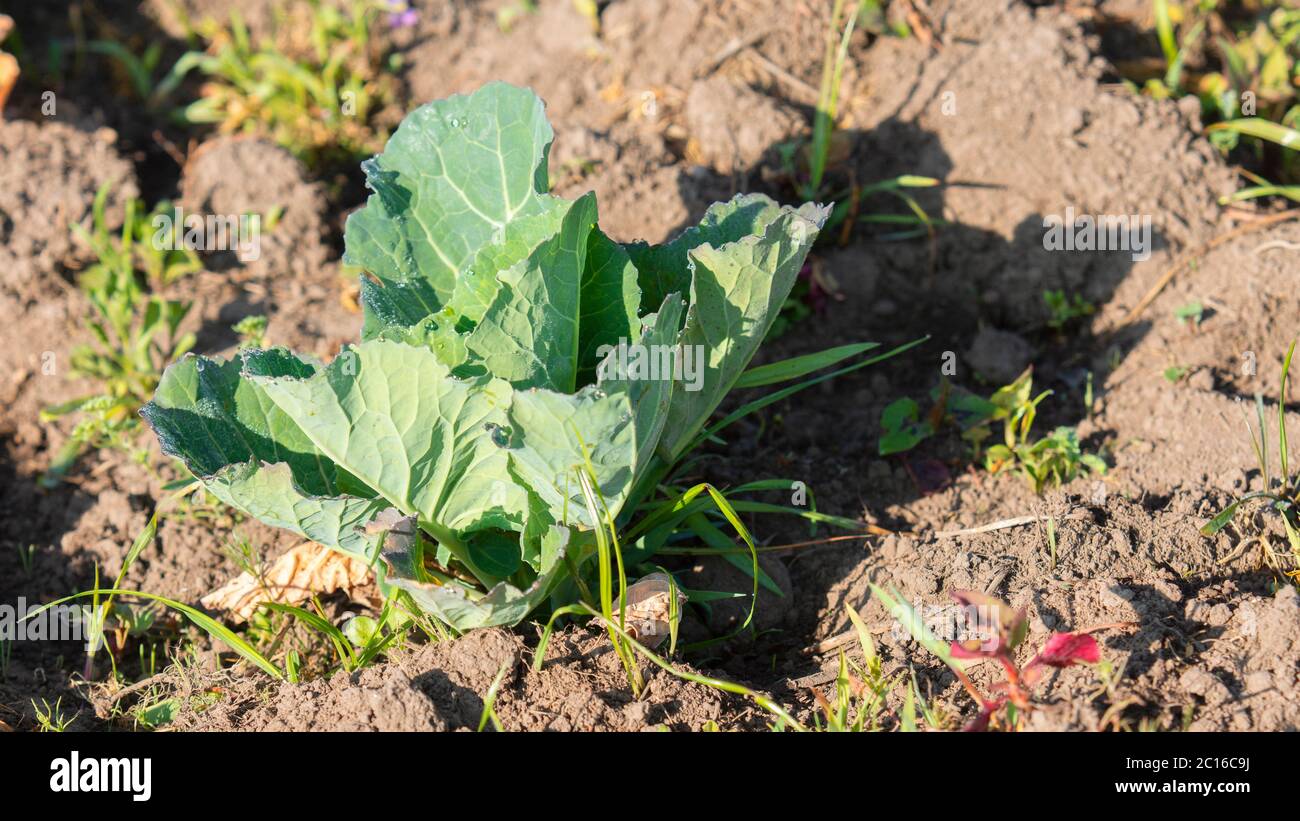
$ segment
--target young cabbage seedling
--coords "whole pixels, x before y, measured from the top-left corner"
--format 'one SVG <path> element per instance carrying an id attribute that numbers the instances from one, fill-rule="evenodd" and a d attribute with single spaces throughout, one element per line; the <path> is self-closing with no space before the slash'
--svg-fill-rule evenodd
<path id="1" fill-rule="evenodd" d="M 760 580 L 755 548 L 725 496 L 707 484 L 677 492 L 675 474 L 684 456 L 740 418 L 809 385 L 882 358 L 860 359 L 872 344 L 853 345 L 746 370 L 795 280 L 829 210 L 823 206 L 784 207 L 759 194 L 712 205 L 700 225 L 661 245 L 616 242 L 599 229 L 593 193 L 573 201 L 550 195 L 546 161 L 553 135 L 540 100 L 529 90 L 494 82 L 474 92 L 425 105 L 408 115 L 379 156 L 363 164 L 373 196 L 346 223 L 344 261 L 361 268 L 362 338 L 327 365 L 284 349 L 248 350 L 228 362 L 190 356 L 169 368 L 144 414 L 168 453 L 179 457 L 213 496 L 253 517 L 372 563 L 426 613 L 458 630 L 518 622 L 549 599 L 554 606 L 581 599 L 594 559 L 607 572 L 600 540 L 611 521 L 621 533 L 618 565 L 640 566 L 686 526 L 705 544 L 723 532 L 706 517 L 718 511 L 749 548 L 744 558 L 722 551 Z M 417 521 L 418 536 L 388 569 L 375 563 L 382 544 L 365 526 L 389 508 Z M 758 387 L 799 380 L 714 422 L 710 418 L 732 387 Z M 849 358 L 860 360 L 818 377 L 808 375 Z"/>

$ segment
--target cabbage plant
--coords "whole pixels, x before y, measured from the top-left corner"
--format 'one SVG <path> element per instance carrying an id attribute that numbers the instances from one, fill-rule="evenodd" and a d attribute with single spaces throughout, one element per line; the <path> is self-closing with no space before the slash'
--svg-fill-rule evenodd
<path id="1" fill-rule="evenodd" d="M 829 210 L 822 206 L 785 207 L 762 195 L 743 195 L 710 208 L 700 223 L 667 244 L 619 243 L 600 231 L 594 194 L 570 200 L 550 195 L 546 159 L 553 136 L 541 101 L 529 90 L 497 83 L 415 109 L 364 170 L 372 195 L 347 221 L 345 261 L 362 269 L 363 332 L 328 364 L 278 348 L 244 351 L 227 362 L 191 355 L 169 367 L 144 414 L 168 454 L 178 457 L 214 497 L 254 518 L 373 563 L 384 582 L 406 589 L 422 610 L 457 629 L 517 623 L 551 596 L 578 596 L 570 577 L 588 572 L 597 528 L 642 513 L 682 457 L 719 429 L 709 419 L 731 388 L 796 377 L 872 347 L 864 344 L 745 372 L 789 292 Z M 418 522 L 417 549 L 376 561 L 395 516 Z M 668 537 L 663 527 L 644 528 L 635 548 L 646 558 Z M 654 368 L 628 351 L 644 352 L 701 368 Z M 692 510 L 679 503 L 655 509 L 656 522 L 678 521 Z"/>

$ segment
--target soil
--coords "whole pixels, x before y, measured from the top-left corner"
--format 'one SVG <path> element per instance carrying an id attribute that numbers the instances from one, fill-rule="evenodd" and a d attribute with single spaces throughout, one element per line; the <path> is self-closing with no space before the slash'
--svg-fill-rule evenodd
<path id="1" fill-rule="evenodd" d="M 125 199 L 139 194 L 132 165 L 117 154 L 113 146 L 118 136 L 108 128 L 87 132 L 60 122 L 39 123 L 18 121 L 0 123 L 0 168 L 5 173 L 0 183 L 0 284 L 6 297 L 15 296 L 28 303 L 55 286 L 52 279 L 66 266 L 85 259 L 91 248 L 68 228 L 75 223 L 88 232 L 93 229 L 91 205 L 100 186 L 111 185 L 107 212 L 119 215 Z M 120 227 L 120 216 L 117 223 L 109 222 L 110 230 Z"/>
<path id="2" fill-rule="evenodd" d="M 504 729 L 530 731 L 587 731 L 700 730 L 709 722 L 736 729 L 762 729 L 767 717 L 743 698 L 687 683 L 647 664 L 640 669 L 646 685 L 640 700 L 632 697 L 626 673 L 604 635 L 573 629 L 553 637 L 543 668 L 533 670 L 533 652 L 518 635 L 499 629 L 484 629 L 454 641 L 427 645 L 355 674 L 339 672 L 332 677 L 301 684 L 267 685 L 266 681 L 241 679 L 232 682 L 224 697 L 213 707 L 191 693 L 200 687 L 212 687 L 211 677 L 176 685 L 188 705 L 175 720 L 178 730 L 406 730 L 475 730 L 484 719 L 484 699 L 498 675 L 502 676 L 493 710 Z"/>
<path id="3" fill-rule="evenodd" d="M 891 585 L 910 601 L 939 606 L 956 589 L 986 590 L 1028 610 L 1034 649 L 1053 631 L 1095 629 L 1111 674 L 1074 667 L 1044 681 L 1029 729 L 1295 730 L 1300 712 L 1300 598 L 1255 535 L 1285 545 L 1278 521 L 1254 515 L 1210 538 L 1197 529 L 1235 497 L 1263 486 L 1239 401 L 1262 392 L 1270 415 L 1300 298 L 1290 281 L 1300 230 L 1293 222 L 1246 234 L 1197 257 L 1131 324 L 1126 315 L 1179 256 L 1259 215 L 1216 203 L 1239 186 L 1235 170 L 1207 144 L 1195 104 L 1138 97 L 1114 81 L 1115 35 L 1097 20 L 1143 19 L 1125 2 L 1031 5 L 1013 0 L 931 0 L 939 49 L 918 40 L 855 34 L 844 78 L 833 181 L 861 185 L 905 174 L 937 176 L 945 186 L 912 191 L 925 211 L 946 221 L 931 237 L 892 242 L 869 227 L 816 248 L 813 264 L 836 289 L 822 309 L 764 348 L 762 362 L 865 339 L 889 345 L 931 337 L 906 355 L 825 383 L 734 427 L 695 472 L 719 486 L 773 476 L 805 481 L 819 511 L 860 519 L 887 534 L 774 551 L 763 561 L 787 595 L 760 595 L 759 634 L 687 656 L 688 669 L 749 684 L 809 720 L 841 650 L 856 654 L 845 606 L 861 611 L 890 673 L 915 669 L 922 692 L 950 715 L 970 716 L 971 702 L 943 666 L 896 633 L 868 584 Z M 147 129 L 103 131 L 134 104 L 72 85 L 68 118 L 31 115 L 36 90 L 19 85 L 13 107 L 26 118 L 0 124 L 0 295 L 6 315 L 0 388 L 0 602 L 47 601 L 110 577 L 163 495 L 158 477 L 111 451 L 88 456 L 63 486 L 45 492 L 34 483 L 69 427 L 38 422 L 38 409 L 87 389 L 40 366 L 88 337 L 73 276 L 86 257 L 61 224 L 86 218 L 97 185 L 117 176 L 199 212 L 284 211 L 254 262 L 213 255 L 184 286 L 202 352 L 228 352 L 236 341 L 228 326 L 251 313 L 269 316 L 271 341 L 328 357 L 360 327 L 338 259 L 344 206 L 286 152 L 262 140 L 201 135 L 175 166 L 155 162 Z M 418 25 L 388 33 L 401 52 L 412 105 L 498 79 L 531 86 L 545 99 L 556 134 L 550 170 L 558 194 L 598 193 L 602 226 L 619 239 L 663 240 L 737 190 L 760 190 L 794 200 L 780 144 L 808 135 L 819 77 L 826 9 L 810 0 L 616 0 L 602 8 L 598 31 L 565 0 L 551 0 L 502 31 L 494 3 L 417 2 Z M 173 666 L 159 685 L 183 704 L 174 726 L 185 729 L 477 729 L 491 682 L 505 669 L 494 712 L 506 730 L 763 729 L 773 719 L 746 699 L 648 669 L 646 695 L 635 700 L 604 637 L 574 627 L 555 635 L 543 670 L 530 669 L 537 633 L 529 625 L 411 647 L 363 671 L 291 684 L 205 662 Z M 903 395 L 924 403 L 951 361 L 955 386 L 986 394 L 1032 363 L 1036 388 L 1051 389 L 1036 429 L 1076 424 L 1085 449 L 1104 454 L 1110 469 L 1036 496 L 1019 476 L 972 469 L 955 435 L 939 435 L 906 455 L 877 456 L 880 409 Z M 128 573 L 127 584 L 192 603 L 240 570 L 227 548 L 241 538 L 269 559 L 294 540 L 202 507 L 164 520 L 158 539 Z M 60 699 L 82 729 L 119 725 L 93 706 L 77 644 L 17 643 L 0 685 L 0 721 L 30 729 L 35 705 Z M 1044 218 L 1075 213 L 1150 215 L 1153 246 L 1148 260 L 1120 252 L 1046 251 Z M 721 562 L 683 565 L 686 587 L 748 590 L 748 579 Z M 1044 291 L 1081 295 L 1097 310 L 1060 331 L 1050 326 Z M 749 524 L 768 546 L 814 540 L 806 525 L 771 516 Z M 686 626 L 692 640 L 724 634 L 745 614 L 725 602 Z M 254 31 L 271 19 L 265 0 L 240 0 Z M 903 204 L 885 194 L 864 201 L 869 213 L 903 213 Z M 143 13 L 173 39 L 181 34 L 151 1 Z M 950 533 L 1028 516 L 1029 521 L 971 534 Z M 1192 301 L 1205 306 L 1198 323 L 1174 315 Z M 190 0 L 195 15 L 223 5 Z M 1095 402 L 1084 408 L 1089 373 Z"/>

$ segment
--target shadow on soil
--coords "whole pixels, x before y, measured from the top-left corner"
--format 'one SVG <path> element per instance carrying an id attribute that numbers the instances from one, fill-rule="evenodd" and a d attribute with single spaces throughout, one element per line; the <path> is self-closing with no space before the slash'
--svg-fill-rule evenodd
<path id="1" fill-rule="evenodd" d="M 911 396 L 926 412 L 940 384 L 945 354 L 956 354 L 952 388 L 987 396 L 1032 364 L 1036 393 L 1051 388 L 1034 429 L 1039 437 L 1059 425 L 1076 426 L 1086 414 L 1084 399 L 1090 373 L 1095 394 L 1101 397 L 1106 377 L 1145 336 L 1150 323 L 1140 322 L 1111 334 L 1093 335 L 1086 315 L 1054 328 L 1044 294 L 1050 291 L 1079 296 L 1098 309 L 1107 303 L 1135 265 L 1130 251 L 1048 251 L 1044 242 L 1047 215 L 1033 214 L 1020 221 L 1010 239 L 975 226 L 953 223 L 936 227 L 932 235 L 893 241 L 882 235 L 899 227 L 860 221 L 871 215 L 912 213 L 897 195 L 879 193 L 864 198 L 851 231 L 842 224 L 825 231 L 809 258 L 839 286 L 841 297 L 830 296 L 761 351 L 757 361 L 769 362 L 863 340 L 881 343 L 884 350 L 928 335 L 928 342 L 894 359 L 854 372 L 777 404 L 760 415 L 732 426 L 725 448 L 711 447 L 697 476 L 724 486 L 777 477 L 804 481 L 816 495 L 817 510 L 850 517 L 892 505 L 903 506 L 944 488 L 969 465 L 970 456 L 954 431 L 942 432 L 910 452 L 883 458 L 877 455 L 880 411 L 893 400 Z M 870 132 L 847 132 L 852 154 L 827 173 L 827 199 L 842 199 L 848 190 L 907 174 L 935 177 L 941 186 L 907 191 L 931 218 L 944 218 L 947 190 L 984 185 L 983 181 L 951 179 L 952 163 L 939 138 L 912 123 L 892 118 Z M 800 201 L 788 177 L 775 172 L 779 147 L 771 147 L 760 164 L 732 177 L 683 171 L 678 182 L 684 201 L 701 203 L 724 200 L 741 191 L 764 191 L 786 203 Z M 713 658 L 730 672 L 761 685 L 774 685 L 773 656 L 801 651 L 814 625 L 787 621 L 784 629 L 766 633 L 731 659 Z M 779 544 L 813 538 L 807 527 L 785 516 L 749 522 L 762 542 Z M 817 578 L 811 589 L 805 576 L 797 596 L 821 602 L 840 577 Z M 862 491 L 864 474 L 881 465 L 906 478 Z M 760 394 L 742 391 L 723 406 L 726 411 Z M 1166 241 L 1153 229 L 1149 237 L 1149 251 L 1164 249 Z M 1084 449 L 1095 452 L 1103 436 L 1095 433 Z M 890 529 L 902 524 L 882 518 L 878 523 Z M 787 505 L 791 500 L 774 494 L 769 501 Z"/>

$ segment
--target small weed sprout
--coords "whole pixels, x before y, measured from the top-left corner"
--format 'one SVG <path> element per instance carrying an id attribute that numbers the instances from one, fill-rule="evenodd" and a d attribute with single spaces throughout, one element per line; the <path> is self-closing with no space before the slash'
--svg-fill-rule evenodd
<path id="1" fill-rule="evenodd" d="M 1292 476 L 1290 472 L 1288 432 L 1285 418 L 1290 369 L 1296 345 L 1294 341 L 1289 348 L 1282 364 L 1277 409 L 1278 459 L 1279 473 L 1275 478 L 1271 472 L 1265 408 L 1262 393 L 1255 393 L 1255 410 L 1259 432 L 1258 439 L 1247 416 L 1246 426 L 1263 480 L 1263 489 L 1248 493 L 1227 506 L 1200 529 L 1203 535 L 1211 536 L 1223 530 L 1244 508 L 1260 503 L 1267 509 L 1275 510 L 1278 514 L 1291 550 L 1290 567 L 1284 566 L 1282 555 L 1273 550 L 1267 534 L 1262 531 L 1255 536 L 1263 547 L 1265 557 L 1269 564 L 1294 579 L 1300 572 L 1300 524 L 1300 475 Z"/>
<path id="2" fill-rule="evenodd" d="M 922 419 L 918 404 L 909 397 L 903 397 L 891 403 L 881 411 L 881 435 L 878 446 L 878 451 L 881 457 L 911 450 L 935 433 L 932 423 L 927 419 Z"/>
<path id="3" fill-rule="evenodd" d="M 537 12 L 537 5 L 536 0 L 514 0 L 514 2 L 503 5 L 496 10 L 496 23 L 500 31 L 508 33 L 519 19 Z"/>
<path id="4" fill-rule="evenodd" d="M 63 733 L 68 729 L 80 714 L 79 712 L 70 717 L 63 712 L 61 702 L 61 695 L 52 706 L 44 697 L 39 707 L 33 699 L 31 702 L 39 732 L 54 733 Z"/>
<path id="5" fill-rule="evenodd" d="M 1179 307 L 1174 312 L 1175 318 L 1179 320 L 1182 324 L 1189 325 L 1194 329 L 1199 327 L 1204 317 L 1205 309 L 1203 304 L 1198 300 L 1194 300 Z"/>
<path id="6" fill-rule="evenodd" d="M 15 547 L 19 560 L 20 565 L 25 576 L 30 576 L 33 568 L 36 549 L 37 545 L 33 543 L 31 544 L 16 544 Z"/>
<path id="7" fill-rule="evenodd" d="M 908 397 L 894 401 L 882 411 L 879 453 L 883 456 L 910 450 L 935 433 L 939 426 L 951 421 L 963 429 L 962 437 L 971 445 L 974 459 L 981 462 L 990 473 L 1011 470 L 1020 471 L 1036 493 L 1070 481 L 1086 472 L 1101 474 L 1106 471 L 1106 463 L 1099 455 L 1083 453 L 1075 428 L 1061 426 L 1036 441 L 1030 436 L 1039 404 L 1051 394 L 1050 390 L 1032 395 L 1032 368 L 1028 368 L 1012 383 L 996 390 L 988 400 L 971 394 L 953 395 L 946 381 L 935 393 L 935 405 L 923 418 L 918 404 Z M 1003 442 L 986 447 L 984 443 L 994 435 L 994 424 L 1003 424 Z M 1089 380 L 1086 400 L 1091 406 L 1091 384 Z"/>
<path id="8" fill-rule="evenodd" d="M 244 318 L 232 326 L 232 330 L 239 336 L 239 350 L 262 349 L 268 347 L 267 335 L 268 319 L 262 315 L 253 315 Z"/>
<path id="9" fill-rule="evenodd" d="M 1048 327 L 1059 332 L 1075 321 L 1090 316 L 1096 312 L 1096 306 L 1075 293 L 1070 299 L 1062 290 L 1048 290 L 1043 292 L 1043 298 L 1049 311 Z"/>
<path id="10" fill-rule="evenodd" d="M 166 366 L 194 346 L 194 334 L 180 332 L 179 326 L 190 310 L 191 303 L 163 298 L 161 290 L 202 267 L 196 253 L 190 249 L 166 250 L 153 245 L 152 217 L 171 208 L 164 202 L 148 215 L 136 199 L 127 201 L 120 236 L 109 232 L 106 205 L 110 184 L 102 185 L 94 199 L 92 232 L 74 224 L 73 228 L 95 252 L 96 261 L 79 275 L 78 284 L 93 309 L 88 323 L 96 344 L 75 346 L 70 355 L 71 375 L 98 381 L 101 391 L 41 410 L 43 422 L 77 412 L 83 416 L 40 480 L 45 487 L 56 485 L 85 450 L 105 448 L 125 449 L 143 464 L 148 451 L 135 445 L 139 409 L 151 397 Z"/>
<path id="11" fill-rule="evenodd" d="M 1021 473 L 1031 485 L 1035 493 L 1041 493 L 1046 487 L 1059 485 L 1070 481 L 1085 472 L 1104 473 L 1106 469 L 1105 461 L 1097 455 L 1083 453 L 1075 428 L 1061 426 L 1037 441 L 1031 439 L 1031 430 L 1036 417 L 1038 405 L 1053 392 L 1048 390 L 1032 396 L 1032 367 L 1026 369 L 1016 381 L 998 390 L 990 397 L 987 412 L 981 421 L 967 429 L 963 435 L 973 446 L 978 459 L 984 441 L 992 435 L 992 424 L 1003 422 L 1003 442 L 983 450 L 984 467 L 991 473 L 1013 469 Z"/>
<path id="12" fill-rule="evenodd" d="M 490 721 L 495 732 L 503 732 L 504 728 L 495 711 L 495 705 L 501 685 L 509 669 L 509 661 L 502 664 L 491 684 L 484 698 L 484 703 L 477 731 L 482 732 Z"/>
<path id="13" fill-rule="evenodd" d="M 1050 555 L 1050 571 L 1055 572 L 1057 564 L 1057 541 L 1055 517 L 1048 517 L 1046 521 L 1046 537 L 1049 545 Z"/>
<path id="14" fill-rule="evenodd" d="M 838 732 L 858 732 L 880 730 L 886 711 L 886 699 L 889 692 L 902 681 L 901 674 L 892 678 L 885 675 L 874 642 L 860 616 L 852 606 L 846 603 L 845 610 L 855 630 L 863 656 L 862 663 L 851 660 L 842 651 L 839 660 L 839 670 L 835 681 L 834 700 L 828 699 L 816 688 L 811 692 L 823 715 L 815 717 L 815 729 Z"/>

